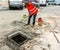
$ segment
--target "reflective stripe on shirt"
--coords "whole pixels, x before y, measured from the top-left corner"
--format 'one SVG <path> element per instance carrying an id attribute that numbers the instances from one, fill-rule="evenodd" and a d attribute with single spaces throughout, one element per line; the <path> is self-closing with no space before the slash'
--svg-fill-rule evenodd
<path id="1" fill-rule="evenodd" d="M 36 10 L 36 7 L 35 7 L 29 11 L 34 11 L 35 8 Z"/>

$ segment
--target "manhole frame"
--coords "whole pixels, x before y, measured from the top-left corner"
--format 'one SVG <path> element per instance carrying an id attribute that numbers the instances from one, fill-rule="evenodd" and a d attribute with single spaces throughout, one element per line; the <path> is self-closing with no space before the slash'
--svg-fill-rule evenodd
<path id="1" fill-rule="evenodd" d="M 31 35 L 28 35 L 32 33 L 28 33 L 28 34 L 20 30 L 15 30 L 9 33 L 7 35 L 5 35 L 6 36 L 5 41 L 7 46 L 9 46 L 10 48 L 16 49 L 17 48 L 17 49 L 20 48 L 21 45 L 25 44 L 25 43 L 27 43 L 27 41 L 31 40 L 33 38 Z M 14 40 L 11 39 L 11 37 L 15 36 L 14 36 L 19 34 L 23 36 L 25 36 L 26 40 L 19 44 L 15 42 L 14 42 Z M 18 34 L 17 33 L 18 33 Z"/>

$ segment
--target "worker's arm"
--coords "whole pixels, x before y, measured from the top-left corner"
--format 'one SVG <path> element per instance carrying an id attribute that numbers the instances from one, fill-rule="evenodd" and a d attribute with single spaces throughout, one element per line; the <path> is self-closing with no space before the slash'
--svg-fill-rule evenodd
<path id="1" fill-rule="evenodd" d="M 26 8 L 28 8 L 29 4 L 30 3 L 26 1 L 25 4 Z"/>

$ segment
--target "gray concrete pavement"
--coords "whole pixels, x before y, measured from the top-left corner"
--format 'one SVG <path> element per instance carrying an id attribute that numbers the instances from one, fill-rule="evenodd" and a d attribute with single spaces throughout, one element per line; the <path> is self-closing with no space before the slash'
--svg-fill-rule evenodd
<path id="1" fill-rule="evenodd" d="M 41 7 L 41 8 L 44 8 L 42 10 L 39 10 L 39 13 L 38 12 L 37 19 L 40 17 L 42 17 L 43 21 L 45 22 L 45 25 L 43 24 L 43 26 L 40 27 L 40 26 L 38 30 L 36 30 L 34 32 L 39 32 L 40 31 L 44 32 L 42 33 L 43 35 L 41 37 L 37 37 L 33 39 L 36 40 L 37 42 L 39 42 L 39 40 L 41 41 L 42 40 L 42 44 L 43 44 L 42 48 L 46 48 L 46 50 L 49 50 L 49 48 L 46 45 L 49 43 L 51 45 L 50 50 L 60 50 L 60 43 L 59 44 L 55 37 L 54 37 L 53 32 L 54 32 L 54 34 L 56 34 L 56 35 L 59 41 L 60 41 L 60 37 L 59 36 L 60 36 L 60 22 L 59 22 L 60 21 L 60 6 L 48 6 L 48 7 Z M 22 16 L 25 14 L 28 16 L 28 11 L 25 9 L 24 10 L 5 10 L 3 9 L 2 11 L 0 11 L 0 38 L 3 38 L 5 34 L 5 35 L 8 34 L 11 31 L 15 29 L 19 29 L 19 26 L 13 26 L 11 24 L 13 21 L 20 21 L 22 19 Z M 33 47 L 33 50 L 43 50 L 40 48 L 39 47 L 41 47 L 40 45 L 38 45 L 36 46 L 36 45 L 34 45 L 32 42 L 33 46 L 35 46 L 35 47 Z M 7 49 L 8 47 L 7 46 L 4 46 L 7 50 L 9 49 Z M 25 48 L 26 50 L 29 50 L 29 49 Z M 0 49 L 3 50 L 3 47 Z M 37 22 L 36 22 L 36 25 L 37 25 Z M 28 44 L 29 45 L 29 43 L 26 44 L 26 45 Z M 32 28 L 33 31 L 34 29 Z M 42 38 L 43 36 L 44 38 Z M 56 33 L 56 32 L 58 32 Z M 36 48 L 34 49 L 34 48 Z M 1 10 L 1 9 L 0 9 Z M 4 11 L 3 11 L 4 10 Z M 37 26 L 36 26 L 37 27 Z M 54 31 L 55 31 L 55 32 Z M 39 47 L 38 47 L 39 46 Z M 38 49 L 37 48 L 38 48 Z"/>

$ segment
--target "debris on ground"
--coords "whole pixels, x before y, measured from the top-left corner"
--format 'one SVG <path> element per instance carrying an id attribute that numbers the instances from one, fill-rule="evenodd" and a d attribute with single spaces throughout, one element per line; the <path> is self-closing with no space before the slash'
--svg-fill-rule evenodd
<path id="1" fill-rule="evenodd" d="M 56 24 L 55 18 L 50 19 L 52 18 L 42 18 L 44 19 L 43 22 L 42 26 L 37 25 L 34 27 L 29 26 L 31 25 L 27 26 L 25 26 L 23 25 L 27 22 L 25 20 L 21 21 L 14 21 L 11 23 L 11 27 L 12 26 L 16 27 L 14 26 L 19 27 L 19 29 L 25 32 L 27 32 L 27 34 L 32 33 L 29 35 L 33 35 L 33 39 L 29 41 L 21 46 L 20 50 L 50 50 L 51 49 L 51 45 L 48 38 L 46 36 L 50 36 L 50 33 L 51 34 L 56 34 L 51 31 L 54 31 L 57 25 Z M 55 35 L 54 36 L 54 37 L 56 40 Z M 46 21 L 49 20 L 51 21 Z M 25 18 L 25 17 L 24 16 L 24 18 Z M 48 34 L 49 34 L 49 35 L 48 35 Z"/>

